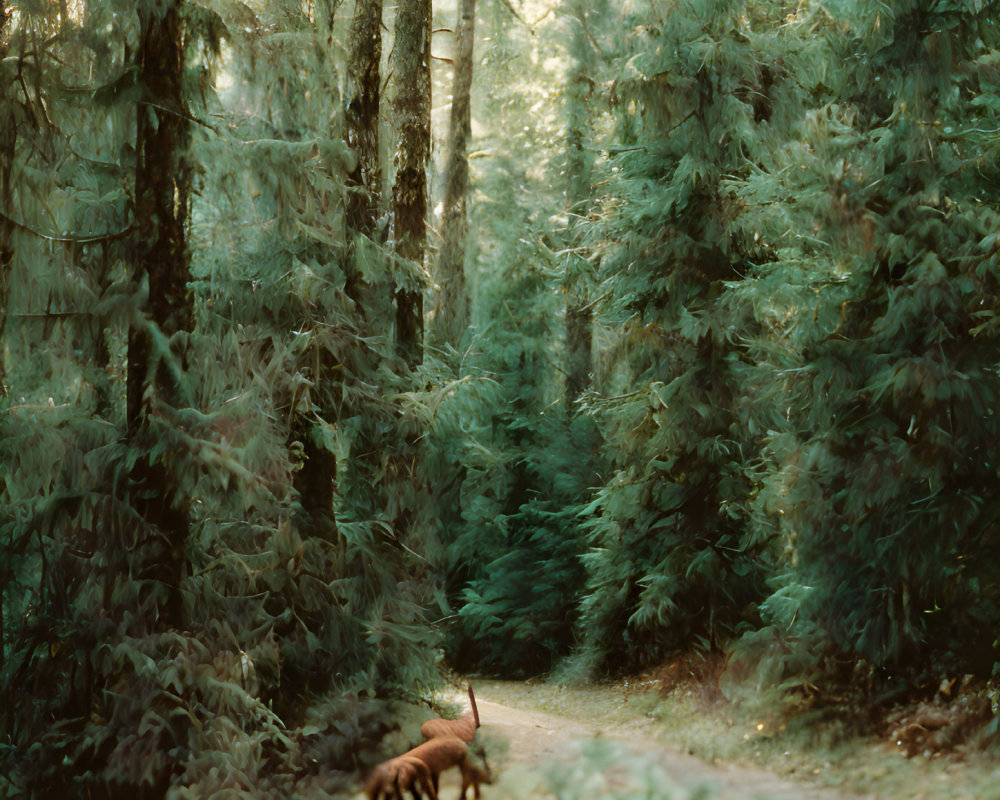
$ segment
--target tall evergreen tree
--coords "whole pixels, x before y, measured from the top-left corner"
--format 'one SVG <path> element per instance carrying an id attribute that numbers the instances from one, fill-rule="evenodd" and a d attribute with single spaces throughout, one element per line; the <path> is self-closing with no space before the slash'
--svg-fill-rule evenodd
<path id="1" fill-rule="evenodd" d="M 398 132 L 395 153 L 395 173 L 393 196 L 395 251 L 403 262 L 397 266 L 396 315 L 396 339 L 401 352 L 410 364 L 421 360 L 424 322 L 423 296 L 427 203 L 427 169 L 431 146 L 430 116 L 431 102 L 431 37 L 432 9 L 430 0 L 401 0 L 396 10 L 395 37 L 391 65 L 396 84 L 393 106 L 394 123 Z"/>
<path id="2" fill-rule="evenodd" d="M 755 52 L 754 42 L 740 33 L 741 3 L 690 3 L 672 8 L 668 19 L 660 9 L 635 7 L 622 22 L 632 32 L 618 58 L 610 96 L 617 122 L 604 177 L 610 184 L 601 257 L 601 326 L 616 331 L 617 342 L 606 345 L 600 359 L 611 365 L 597 392 L 586 397 L 585 407 L 601 431 L 610 474 L 590 505 L 591 550 L 584 556 L 590 582 L 581 603 L 583 639 L 601 667 L 612 668 L 650 663 L 681 647 L 722 647 L 743 625 L 754 622 L 754 603 L 763 597 L 770 572 L 769 539 L 746 528 L 743 508 L 753 490 L 753 473 L 743 456 L 753 445 L 735 415 L 745 390 L 733 369 L 741 357 L 728 312 L 716 302 L 728 282 L 738 281 L 746 254 L 742 237 L 729 224 L 737 210 L 726 186 L 768 153 L 767 127 L 755 119 L 755 106 L 768 96 L 772 51 Z"/>
<path id="3" fill-rule="evenodd" d="M 998 31 L 985 6 L 912 1 L 884 9 L 881 24 L 872 27 L 865 3 L 846 3 L 828 21 L 804 9 L 795 18 L 796 39 L 784 62 L 799 83 L 803 108 L 772 164 L 739 190 L 761 239 L 772 247 L 738 297 L 755 311 L 761 333 L 752 338 L 754 359 L 764 370 L 752 380 L 768 388 L 759 425 L 769 431 L 760 509 L 779 515 L 794 569 L 786 572 L 763 608 L 777 629 L 808 638 L 812 652 L 828 651 L 919 679 L 930 664 L 986 675 L 994 669 L 1000 612 L 996 580 L 978 567 L 996 560 L 996 478 L 987 444 L 997 439 L 995 355 L 995 163 L 983 160 L 997 146 L 990 133 L 1000 125 L 995 76 Z"/>
<path id="4" fill-rule="evenodd" d="M 384 732 L 384 695 L 410 696 L 433 681 L 433 645 L 423 615 L 423 587 L 406 550 L 392 545 L 393 503 L 409 479 L 396 397 L 406 377 L 389 346 L 364 320 L 393 314 L 391 292 L 378 308 L 358 308 L 345 291 L 347 270 L 342 196 L 349 151 L 330 125 L 341 105 L 329 59 L 327 18 L 296 2 L 183 9 L 183 48 L 141 38 L 152 27 L 170 28 L 171 6 L 122 1 L 27 6 L 14 16 L 16 50 L 0 66 L 6 89 L 1 101 L 18 123 L 11 189 L 20 218 L 13 237 L 9 327 L 3 334 L 10 384 L 20 406 L 0 418 L 0 529 L 6 662 L 2 678 L 0 794 L 181 797 L 236 790 L 257 796 L 295 796 L 300 781 L 346 792 L 360 753 Z M 337 535 L 296 513 L 303 449 L 290 442 L 290 429 L 304 419 L 319 451 L 337 459 Z M 151 526 L 135 510 L 158 516 L 146 465 L 163 466 L 166 501 L 191 499 L 184 518 L 190 535 Z M 173 118 L 177 165 L 199 163 L 193 190 L 185 199 L 187 173 L 156 174 L 157 136 Z M 124 392 L 130 329 L 148 334 L 143 393 Z M 369 249 L 368 272 L 388 281 L 386 251 Z M 162 294 L 149 299 L 138 291 L 143 269 Z M 281 719 L 314 719 L 313 730 L 289 730 Z M 154 264 L 157 236 L 177 256 Z M 183 62 L 181 96 L 165 96 Z M 176 267 L 190 257 L 190 274 L 178 288 Z M 335 727 L 349 713 L 361 726 L 350 730 Z M 300 745 L 316 766 L 303 774 Z M 145 74 L 162 56 L 164 76 Z M 154 238 L 139 243 L 132 222 Z M 383 460 L 353 457 L 375 451 Z"/>
<path id="5" fill-rule="evenodd" d="M 471 344 L 461 363 L 470 374 L 446 396 L 427 444 L 439 464 L 446 456 L 460 467 L 457 506 L 443 512 L 447 598 L 459 616 L 450 624 L 446 652 L 454 666 L 509 675 L 526 675 L 547 671 L 573 646 L 576 592 L 583 578 L 579 557 L 583 544 L 575 515 L 585 488 L 595 479 L 579 449 L 589 450 L 590 440 L 571 428 L 562 402 L 565 396 L 561 277 L 561 264 L 552 254 L 548 220 L 564 211 L 562 118 L 547 104 L 551 91 L 550 65 L 564 60 L 556 20 L 550 15 L 531 31 L 505 4 L 479 5 L 486 27 L 474 94 L 477 109 L 497 126 L 476 143 L 474 202 L 468 204 L 475 245 L 467 264 L 473 294 Z"/>
<path id="6" fill-rule="evenodd" d="M 0 202 L 2 206 L 0 213 L 0 342 L 2 342 L 6 325 L 7 305 L 7 289 L 12 263 L 12 237 L 14 230 L 13 222 L 8 215 L 13 197 L 11 182 L 17 135 L 17 123 L 15 113 L 9 113 L 0 130 Z M 7 38 L 7 25 L 9 14 L 5 4 L 0 0 L 0 57 L 5 57 L 8 51 Z M 0 352 L 0 397 L 6 397 L 6 381 L 5 356 Z M 0 88 L 2 98 L 9 98 L 9 91 L 14 75 L 5 78 Z M 0 633 L 2 633 L 2 597 L 0 597 Z M 0 663 L 4 655 L 0 653 Z"/>
<path id="7" fill-rule="evenodd" d="M 597 92 L 598 82 L 593 75 L 598 55 L 595 49 L 594 25 L 606 24 L 607 3 L 572 2 L 563 10 L 570 30 L 568 47 L 570 58 L 565 90 L 567 123 L 565 174 L 566 222 L 565 260 L 566 330 L 566 399 L 568 407 L 590 386 L 593 360 L 593 306 L 590 295 L 590 286 L 593 282 L 592 268 L 580 246 L 580 220 L 588 215 L 592 194 L 591 186 L 594 146 L 591 128 L 591 106 Z"/>
<path id="8" fill-rule="evenodd" d="M 189 141 L 189 116 L 182 87 L 185 65 L 182 5 L 179 1 L 162 6 L 139 6 L 138 82 L 142 93 L 137 118 L 135 192 L 135 281 L 146 292 L 145 317 L 133 324 L 129 332 L 127 379 L 127 425 L 135 445 L 145 451 L 138 456 L 131 476 L 136 483 L 136 510 L 164 546 L 149 553 L 151 578 L 166 590 L 165 621 L 181 625 L 180 592 L 185 570 L 185 547 L 188 534 L 187 501 L 181 497 L 164 459 L 157 456 L 156 442 L 163 436 L 155 421 L 161 403 L 169 408 L 190 404 L 184 388 L 186 363 L 183 338 L 193 326 L 186 230 L 191 174 L 185 151 Z"/>
<path id="9" fill-rule="evenodd" d="M 23 9 L 9 21 L 16 29 L 4 67 L 7 139 L 3 165 L 10 191 L 2 212 L 13 222 L 7 304 L 17 337 L 5 337 L 9 376 L 23 413 L 3 415 L 3 477 L 4 597 L 18 607 L 18 625 L 5 631 L 3 737 L 13 746 L 3 772 L 25 792 L 114 794 L 114 787 L 146 784 L 163 790 L 163 757 L 150 757 L 139 769 L 130 756 L 170 737 L 166 725 L 153 724 L 138 738 L 135 731 L 144 712 L 156 713 L 149 677 L 132 661 L 156 655 L 165 626 L 181 619 L 179 567 L 185 556 L 170 549 L 135 512 L 149 497 L 138 497 L 128 479 L 137 458 L 159 459 L 145 448 L 151 439 L 126 441 L 124 390 L 126 317 L 139 312 L 129 275 L 142 259 L 130 238 L 141 214 L 127 196 L 134 189 L 133 156 L 136 149 L 138 8 L 126 3 L 48 5 Z"/>
<path id="10" fill-rule="evenodd" d="M 14 116 L 10 115 L 0 131 L 0 276 L 0 351 L 3 348 L 8 308 L 7 289 L 12 263 L 11 241 L 13 230 L 13 225 L 7 215 L 6 209 L 10 207 L 12 197 L 11 188 L 11 175 L 16 139 L 16 128 Z M 10 579 L 8 562 L 5 558 L 0 564 L 0 674 L 4 673 L 6 658 L 6 633 L 5 594 Z M 7 55 L 7 27 L 8 15 L 6 4 L 0 0 L 0 58 Z M 7 398 L 7 379 L 4 355 L 0 352 L 0 407 Z M 9 79 L 0 88 L 0 96 L 5 102 L 0 103 L 0 108 L 6 108 L 9 95 Z M 5 691 L 0 696 L 6 704 L 11 701 Z"/>
<path id="11" fill-rule="evenodd" d="M 434 276 L 436 296 L 429 337 L 430 346 L 439 347 L 446 344 L 457 348 L 469 322 L 468 298 L 466 289 L 465 266 L 467 227 L 467 197 L 469 186 L 468 144 L 471 133 L 471 92 L 473 79 L 476 6 L 475 0 L 460 0 L 456 28 L 456 41 L 453 59 L 453 84 L 446 159 L 443 174 L 444 193 L 441 223 L 441 242 Z"/>
<path id="12" fill-rule="evenodd" d="M 283 480 L 246 484 L 222 506 L 225 516 L 241 521 L 220 541 L 206 536 L 197 560 L 211 563 L 215 547 L 231 550 L 229 539 L 238 534 L 240 550 L 218 575 L 202 575 L 198 581 L 248 607 L 247 630 L 277 629 L 282 645 L 277 701 L 294 704 L 316 693 L 358 685 L 372 695 L 427 683 L 420 599 L 422 588 L 412 552 L 423 549 L 418 538 L 408 538 L 406 516 L 419 502 L 421 487 L 414 486 L 409 422 L 394 403 L 411 378 L 386 336 L 394 312 L 389 269 L 391 255 L 377 242 L 344 225 L 349 200 L 343 194 L 355 156 L 336 123 L 346 98 L 337 94 L 339 62 L 331 60 L 324 31 L 295 3 L 261 6 L 258 30 L 275 30 L 274 35 L 240 37 L 239 57 L 229 68 L 255 91 L 235 86 L 220 97 L 233 138 L 208 137 L 198 145 L 202 161 L 225 166 L 210 173 L 212 190 L 198 194 L 198 215 L 221 223 L 202 238 L 196 273 L 206 334 L 227 336 L 225 367 L 205 387 L 223 415 L 225 397 L 244 398 L 260 432 L 243 446 L 253 448 L 258 469 L 294 477 L 296 493 L 290 494 Z M 251 603 L 252 588 L 238 577 L 240 552 L 252 553 L 269 564 L 268 595 L 263 603 Z M 248 195 L 227 188 L 248 184 L 262 189 Z M 231 226 L 230 219 L 261 220 L 259 225 Z M 287 443 L 265 458 L 275 438 Z"/>
<path id="13" fill-rule="evenodd" d="M 994 173 L 980 159 L 996 126 L 993 72 L 996 31 L 983 8 L 915 2 L 899 5 L 873 25 L 868 3 L 841 3 L 833 14 L 811 3 L 789 17 L 768 3 L 678 6 L 667 21 L 654 7 L 634 18 L 632 48 L 611 93 L 618 115 L 610 225 L 604 250 L 604 323 L 622 330 L 621 344 L 605 351 L 617 393 L 587 398 L 619 472 L 594 499 L 594 550 L 586 556 L 592 591 L 583 603 L 586 636 L 601 652 L 619 654 L 623 629 L 635 659 L 655 658 L 687 636 L 720 642 L 755 620 L 758 603 L 774 637 L 802 637 L 802 646 L 777 648 L 789 662 L 830 656 L 918 674 L 930 658 L 985 673 L 996 660 L 993 632 L 997 622 L 994 582 L 974 566 L 994 559 L 994 477 L 977 443 L 993 439 L 991 347 L 994 311 L 984 287 L 992 285 L 994 205 L 987 200 Z"/>

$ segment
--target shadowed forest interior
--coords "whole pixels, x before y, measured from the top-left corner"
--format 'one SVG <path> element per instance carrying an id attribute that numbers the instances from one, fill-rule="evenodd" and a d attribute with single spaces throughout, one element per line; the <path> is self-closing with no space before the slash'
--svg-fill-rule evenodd
<path id="1" fill-rule="evenodd" d="M 0 0 L 0 796 L 15 798 L 347 797 L 380 758 L 394 717 L 431 704 L 450 674 L 600 682 L 698 655 L 729 702 L 767 701 L 793 715 L 833 704 L 880 713 L 898 702 L 934 698 L 982 748 L 997 744 L 1000 641 L 1000 25 L 993 4 L 979 0 L 354 0 Z"/>

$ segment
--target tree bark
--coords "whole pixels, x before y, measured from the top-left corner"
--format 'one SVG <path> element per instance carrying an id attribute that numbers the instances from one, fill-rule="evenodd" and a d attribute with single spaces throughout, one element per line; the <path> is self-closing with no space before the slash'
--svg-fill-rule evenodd
<path id="1" fill-rule="evenodd" d="M 154 11 L 140 12 L 142 36 L 139 52 L 139 77 L 144 93 L 137 116 L 135 207 L 137 280 L 148 279 L 147 316 L 167 338 L 192 326 L 192 306 L 187 286 L 190 276 L 185 227 L 190 187 L 190 171 L 183 152 L 188 140 L 188 115 L 182 93 L 183 42 L 178 3 L 173 3 L 161 15 Z M 141 421 L 145 410 L 144 393 L 150 381 L 169 397 L 178 395 L 180 388 L 163 358 L 158 357 L 154 376 L 147 375 L 151 353 L 150 335 L 144 326 L 133 326 L 130 332 L 127 392 L 127 420 L 129 429 L 134 430 Z"/>
<path id="2" fill-rule="evenodd" d="M 13 256 L 11 241 L 14 229 L 9 219 L 0 216 L 0 397 L 7 396 L 6 379 L 6 366 L 2 344 L 2 339 L 6 324 L 8 288 L 8 283 L 12 266 Z M 10 209 L 12 194 L 11 177 L 18 131 L 15 115 L 9 107 L 0 116 L 4 121 L 0 123 L 0 199 L 4 213 Z M 0 57 L 5 56 L 7 51 L 6 38 L 6 27 L 10 16 L 5 1 L 0 0 Z M 0 665 L 3 660 L 3 655 L 0 651 Z"/>
<path id="3" fill-rule="evenodd" d="M 380 69 L 382 50 L 382 0 L 358 0 L 352 22 L 349 63 L 347 69 L 349 84 L 345 118 L 345 134 L 348 145 L 354 150 L 357 161 L 354 169 L 348 177 L 347 223 L 353 229 L 371 237 L 375 227 L 381 190 L 379 155 L 379 121 L 381 80 Z"/>
<path id="4" fill-rule="evenodd" d="M 168 405 L 180 405 L 183 396 L 182 375 L 184 362 L 182 353 L 163 353 L 153 343 L 154 332 L 166 339 L 192 328 L 193 311 L 188 287 L 190 273 L 185 230 L 190 192 L 190 171 L 184 152 L 189 138 L 188 115 L 183 94 L 183 32 L 179 1 L 163 7 L 140 7 L 139 81 L 144 90 L 137 117 L 135 196 L 135 282 L 148 281 L 148 296 L 143 319 L 129 330 L 126 410 L 129 435 L 134 446 L 147 451 L 132 470 L 135 509 L 150 528 L 158 531 L 157 542 L 148 552 L 145 577 L 165 585 L 168 599 L 161 613 L 168 625 L 180 623 L 180 585 L 183 577 L 188 526 L 187 511 L 162 456 L 154 457 L 148 452 L 153 444 L 149 422 L 155 412 L 149 400 L 154 397 Z"/>
<path id="5" fill-rule="evenodd" d="M 587 101 L 593 90 L 593 81 L 589 75 L 593 51 L 586 27 L 586 17 L 590 2 L 575 2 L 570 4 L 569 17 L 572 33 L 570 45 L 573 61 L 568 75 L 567 98 L 566 208 L 569 216 L 568 231 L 572 242 L 578 216 L 586 211 L 585 205 L 590 195 L 592 160 L 586 145 L 590 138 L 590 117 Z M 568 410 L 590 384 L 592 367 L 592 345 L 593 317 L 588 298 L 588 282 L 584 277 L 590 265 L 576 253 L 569 253 L 564 284 L 566 299 L 566 338 L 567 354 L 566 401 Z"/>
<path id="6" fill-rule="evenodd" d="M 294 475 L 294 485 L 309 526 L 314 533 L 325 536 L 331 536 L 336 529 L 334 510 L 335 483 L 337 478 L 337 464 L 335 454 L 318 441 L 314 433 L 314 422 L 299 413 L 294 426 L 293 436 L 302 443 L 304 464 Z"/>
<path id="7" fill-rule="evenodd" d="M 469 182 L 468 143 L 471 133 L 471 90 L 473 77 L 476 0 L 460 0 L 454 59 L 454 75 L 449 133 L 448 155 L 444 170 L 444 194 L 441 231 L 442 241 L 435 272 L 436 300 L 428 343 L 436 347 L 450 345 L 457 348 L 468 326 L 469 312 L 464 269 L 467 231 L 467 197 Z"/>
<path id="8" fill-rule="evenodd" d="M 393 192 L 395 252 L 400 258 L 412 261 L 422 274 L 425 250 L 427 199 L 426 167 L 430 157 L 431 57 L 431 0 L 400 0 L 397 10 L 392 64 L 396 82 L 394 113 L 399 134 L 395 157 L 396 173 Z M 421 360 L 423 332 L 423 279 L 401 276 L 396 287 L 396 339 L 400 352 L 411 365 Z"/>
<path id="9" fill-rule="evenodd" d="M 6 217 L 0 217 L 0 397 L 7 397 L 7 381 L 5 349 L 2 345 L 6 327 L 9 283 L 13 265 L 13 247 L 12 243 L 14 227 Z M 17 130 L 13 115 L 5 122 L 0 122 L 3 129 L 0 145 L 0 196 L 5 210 L 11 207 L 10 176 Z"/>
<path id="10" fill-rule="evenodd" d="M 5 329 L 7 310 L 8 283 L 12 259 L 10 244 L 12 229 L 7 219 L 0 220 L 0 397 L 7 397 L 6 380 L 6 366 L 4 358 L 3 335 Z M 5 108 L 7 120 L 3 125 L 3 140 L 0 146 L 0 194 L 5 211 L 9 207 L 10 191 L 10 175 L 13 158 L 16 130 L 13 115 Z M 0 576 L 0 674 L 5 674 L 5 653 L 6 631 L 4 599 L 4 591 L 10 578 L 5 561 Z M 6 3 L 0 0 L 0 56 L 6 56 L 5 30 L 8 17 Z M 5 706 L 10 707 L 9 697 L 4 696 Z"/>

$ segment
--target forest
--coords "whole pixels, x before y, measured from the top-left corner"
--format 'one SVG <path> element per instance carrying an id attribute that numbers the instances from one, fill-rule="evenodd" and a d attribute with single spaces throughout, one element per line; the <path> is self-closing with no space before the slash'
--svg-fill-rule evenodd
<path id="1" fill-rule="evenodd" d="M 266 798 L 352 796 L 398 716 L 424 708 L 453 675 L 600 683 L 700 653 L 729 697 L 764 696 L 792 712 L 834 703 L 879 710 L 907 700 L 961 696 L 982 748 L 1000 742 L 1000 15 L 985 0 L 117 0 L 0 0 L 0 796 L 14 798 Z"/>

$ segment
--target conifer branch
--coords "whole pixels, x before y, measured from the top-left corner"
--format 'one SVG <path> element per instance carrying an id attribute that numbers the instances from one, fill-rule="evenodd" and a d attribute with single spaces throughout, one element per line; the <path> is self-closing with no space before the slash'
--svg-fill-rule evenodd
<path id="1" fill-rule="evenodd" d="M 121 230 L 77 236 L 73 235 L 47 234 L 33 228 L 25 223 L 15 219 L 2 211 L 0 211 L 0 218 L 16 228 L 46 241 L 63 243 L 84 244 L 106 241 L 111 241 L 122 238 L 130 234 L 134 229 L 134 223 Z"/>
<path id="2" fill-rule="evenodd" d="M 204 121 L 199 119 L 184 111 L 168 107 L 148 100 L 144 100 L 139 104 L 156 109 L 175 116 L 186 121 L 197 124 L 209 130 L 218 135 L 219 133 L 214 127 Z"/>

